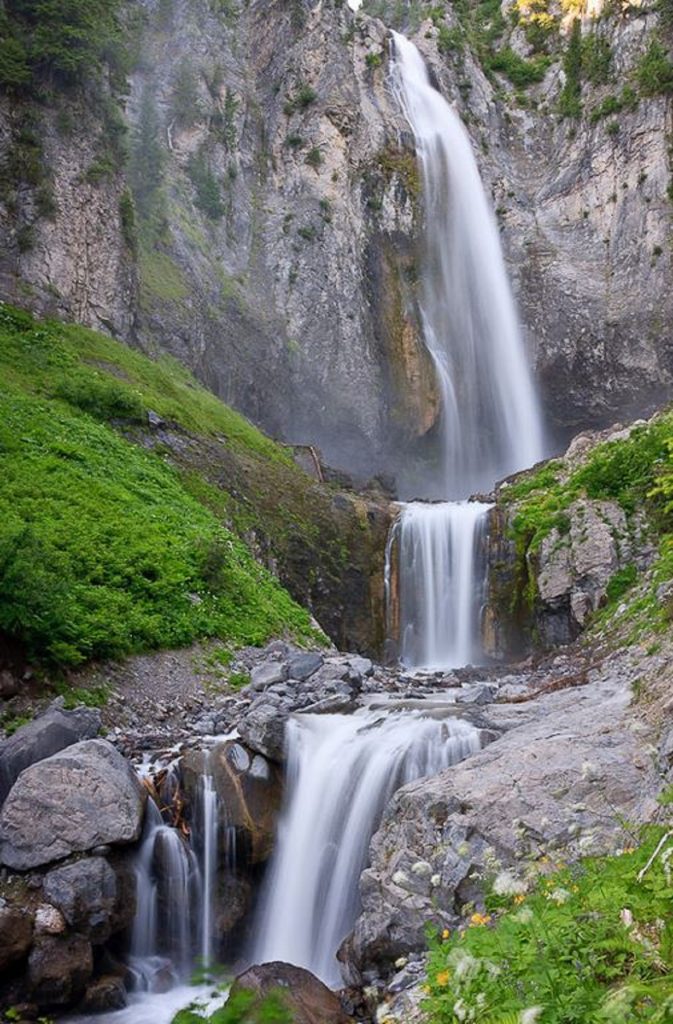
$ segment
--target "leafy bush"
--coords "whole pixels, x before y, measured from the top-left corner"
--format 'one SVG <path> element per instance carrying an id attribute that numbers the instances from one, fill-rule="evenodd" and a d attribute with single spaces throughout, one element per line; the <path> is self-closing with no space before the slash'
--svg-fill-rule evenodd
<path id="1" fill-rule="evenodd" d="M 604 84 L 609 82 L 612 59 L 612 51 L 609 41 L 603 36 L 594 31 L 581 40 L 581 55 L 582 73 L 585 79 L 595 85 Z"/>
<path id="2" fill-rule="evenodd" d="M 201 151 L 192 155 L 188 163 L 187 173 L 196 191 L 196 205 L 206 216 L 213 220 L 221 219 L 225 212 L 225 207 L 222 201 L 222 195 L 220 183 L 210 169 L 205 156 Z"/>
<path id="3" fill-rule="evenodd" d="M 650 42 L 648 48 L 639 60 L 636 70 L 636 77 L 641 93 L 645 96 L 650 97 L 662 94 L 667 95 L 673 93 L 673 64 L 664 45 L 654 36 Z"/>
<path id="4" fill-rule="evenodd" d="M 198 84 L 196 74 L 190 61 L 186 59 L 179 64 L 173 81 L 171 95 L 171 115 L 179 129 L 185 129 L 189 128 L 196 123 L 201 115 L 201 109 L 199 99 Z"/>
<path id="5" fill-rule="evenodd" d="M 667 872 L 673 844 L 671 834 L 656 826 L 645 831 L 640 847 L 611 856 L 585 859 L 578 864 L 549 873 L 546 864 L 539 864 L 540 881 L 530 883 L 529 891 L 506 871 L 497 876 L 486 906 L 492 913 L 475 913 L 466 928 L 433 941 L 429 969 L 429 994 L 425 1006 L 430 1024 L 457 1024 L 464 1021 L 521 1024 L 522 1020 L 546 1024 L 634 1024 L 639 1021 L 669 1022 L 673 1013 L 673 892 Z"/>
<path id="6" fill-rule="evenodd" d="M 579 18 L 574 19 L 567 47 L 563 60 L 563 64 L 566 80 L 559 98 L 559 111 L 562 116 L 575 118 L 580 116 L 582 112 L 582 47 L 581 22 Z"/>
<path id="7" fill-rule="evenodd" d="M 228 999 L 225 1005 L 206 1018 L 201 1014 L 196 1006 L 180 1011 L 174 1018 L 172 1024 L 293 1024 L 294 1016 L 287 1007 L 285 993 L 281 990 L 271 993 L 263 999 L 251 990 L 242 989 L 235 992 Z"/>
<path id="8" fill-rule="evenodd" d="M 524 59 L 509 47 L 505 47 L 492 55 L 488 60 L 487 66 L 489 70 L 503 72 L 517 88 L 522 89 L 543 79 L 552 58 L 544 56 L 538 56 L 530 60 Z"/>
<path id="9" fill-rule="evenodd" d="M 632 87 L 628 85 L 624 87 L 619 95 L 609 95 L 596 107 L 591 111 L 590 120 L 596 122 L 602 118 L 619 113 L 624 110 L 633 110 L 637 107 L 639 100 L 638 95 Z"/>
<path id="10" fill-rule="evenodd" d="M 287 116 L 290 116 L 296 112 L 304 112 L 317 98 L 317 94 L 313 88 L 306 83 L 301 83 L 294 94 L 287 100 L 284 107 L 284 111 Z"/>

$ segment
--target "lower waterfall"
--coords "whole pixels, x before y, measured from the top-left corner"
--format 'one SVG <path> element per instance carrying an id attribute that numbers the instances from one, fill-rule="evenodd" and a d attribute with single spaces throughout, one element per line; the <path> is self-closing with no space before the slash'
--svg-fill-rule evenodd
<path id="1" fill-rule="evenodd" d="M 289 722 L 287 732 L 288 765 L 287 790 L 274 856 L 261 896 L 250 963 L 282 960 L 310 970 L 327 984 L 337 988 L 343 983 L 336 952 L 355 922 L 359 907 L 358 879 L 366 865 L 369 843 L 390 797 L 398 787 L 415 779 L 437 773 L 481 748 L 479 731 L 463 721 L 448 717 L 439 720 L 416 713 L 401 713 L 364 710 L 352 715 L 299 715 Z"/>

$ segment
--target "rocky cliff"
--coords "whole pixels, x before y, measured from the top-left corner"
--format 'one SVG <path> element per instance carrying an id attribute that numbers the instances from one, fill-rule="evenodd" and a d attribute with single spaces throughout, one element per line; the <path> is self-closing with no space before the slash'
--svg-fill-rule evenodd
<path id="1" fill-rule="evenodd" d="M 129 128 L 125 167 L 104 156 L 120 129 L 112 98 L 86 112 L 86 97 L 61 96 L 48 105 L 4 105 L 1 122 L 7 184 L 0 214 L 7 229 L 0 264 L 3 293 L 117 332 L 148 349 L 168 350 L 188 364 L 207 385 L 270 431 L 289 440 L 320 444 L 328 461 L 363 474 L 398 469 L 411 456 L 431 449 L 438 404 L 433 374 L 421 341 L 416 303 L 417 243 L 423 208 L 409 134 L 389 88 L 389 36 L 385 22 L 337 3 L 185 3 L 144 4 L 134 34 L 140 41 L 128 97 L 121 101 Z M 571 27 L 573 10 L 546 9 L 544 23 L 519 3 L 502 12 L 481 4 L 420 11 L 412 5 L 403 20 L 468 128 L 501 225 L 503 241 L 553 437 L 612 421 L 619 413 L 645 410 L 670 393 L 670 220 L 668 136 L 671 124 L 666 31 L 657 12 L 635 7 L 581 14 L 581 36 Z M 394 5 L 369 4 L 390 23 Z M 135 193 L 135 223 L 126 183 Z"/>

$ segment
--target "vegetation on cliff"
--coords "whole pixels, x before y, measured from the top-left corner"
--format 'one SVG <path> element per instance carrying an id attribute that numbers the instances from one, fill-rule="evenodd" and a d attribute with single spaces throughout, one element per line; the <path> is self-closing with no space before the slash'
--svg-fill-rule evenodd
<path id="1" fill-rule="evenodd" d="M 148 451 L 140 444 L 149 409 L 186 431 L 224 437 L 230 449 L 247 458 L 290 468 L 291 456 L 193 382 L 183 370 L 170 361 L 153 362 L 90 330 L 38 320 L 4 305 L 0 309 L 0 465 L 0 632 L 23 645 L 29 656 L 53 665 L 70 666 L 89 658 L 118 656 L 137 650 L 184 645 L 200 637 L 216 636 L 238 643 L 257 643 L 285 631 L 300 639 L 317 637 L 307 612 L 298 606 L 213 510 L 192 479 L 186 483 L 159 451 Z"/>

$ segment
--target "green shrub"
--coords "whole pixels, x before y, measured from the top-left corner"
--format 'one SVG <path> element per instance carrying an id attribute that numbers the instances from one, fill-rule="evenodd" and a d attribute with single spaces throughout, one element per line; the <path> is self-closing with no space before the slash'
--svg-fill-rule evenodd
<path id="1" fill-rule="evenodd" d="M 490 71 L 500 72 L 506 75 L 509 79 L 518 89 L 522 89 L 543 79 L 551 61 L 551 57 L 543 56 L 537 56 L 530 60 L 523 59 L 508 46 L 494 53 L 488 60 L 487 66 Z"/>
<path id="2" fill-rule="evenodd" d="M 9 36 L 0 39 L 0 87 L 9 91 L 19 90 L 28 84 L 31 79 L 31 72 L 28 62 L 28 56 L 24 45 L 17 39 Z M 0 21 L 0 32 L 3 27 Z"/>
<path id="3" fill-rule="evenodd" d="M 222 198 L 221 186 L 218 180 L 209 168 L 205 155 L 201 151 L 190 156 L 187 168 L 187 173 L 196 191 L 196 205 L 206 216 L 213 220 L 221 219 L 226 211 Z"/>
<path id="4" fill-rule="evenodd" d="M 179 65 L 173 80 L 171 95 L 171 115 L 179 129 L 186 129 L 192 127 L 197 121 L 201 115 L 197 77 L 192 65 L 188 59 L 184 59 Z"/>
<path id="5" fill-rule="evenodd" d="M 206 1018 L 195 1009 L 188 1008 L 179 1012 L 173 1019 L 172 1024 L 223 1024 L 293 1024 L 295 1017 L 287 1007 L 286 996 L 283 990 L 273 991 L 263 998 L 251 990 L 240 989 L 229 997 L 225 1005 Z"/>
<path id="6" fill-rule="evenodd" d="M 568 44 L 563 59 L 563 68 L 566 76 L 566 80 L 559 98 L 559 112 L 564 117 L 576 118 L 582 114 L 582 47 L 581 22 L 577 17 L 573 22 Z"/>
<path id="7" fill-rule="evenodd" d="M 317 94 L 313 88 L 306 83 L 301 83 L 293 95 L 287 101 L 284 107 L 284 111 L 287 116 L 290 116 L 296 112 L 304 112 L 317 98 Z"/>
<path id="8" fill-rule="evenodd" d="M 667 95 L 673 93 L 673 63 L 670 58 L 667 50 L 657 38 L 653 37 L 646 51 L 640 59 L 636 68 L 636 79 L 641 92 L 646 98 L 662 94 Z"/>
<path id="9" fill-rule="evenodd" d="M 306 155 L 305 162 L 314 169 L 317 170 L 323 162 L 322 154 L 319 147 L 315 146 L 310 149 Z"/>
<path id="10" fill-rule="evenodd" d="M 612 59 L 612 51 L 609 41 L 603 36 L 594 31 L 582 39 L 581 46 L 581 58 L 582 72 L 584 79 L 595 85 L 605 84 L 609 81 Z"/>
<path id="11" fill-rule="evenodd" d="M 591 122 L 595 122 L 605 117 L 619 113 L 624 110 L 628 111 L 633 110 L 637 107 L 639 100 L 638 96 L 633 87 L 626 85 L 618 96 L 612 95 L 607 96 L 599 105 L 592 110 L 590 117 Z"/>

